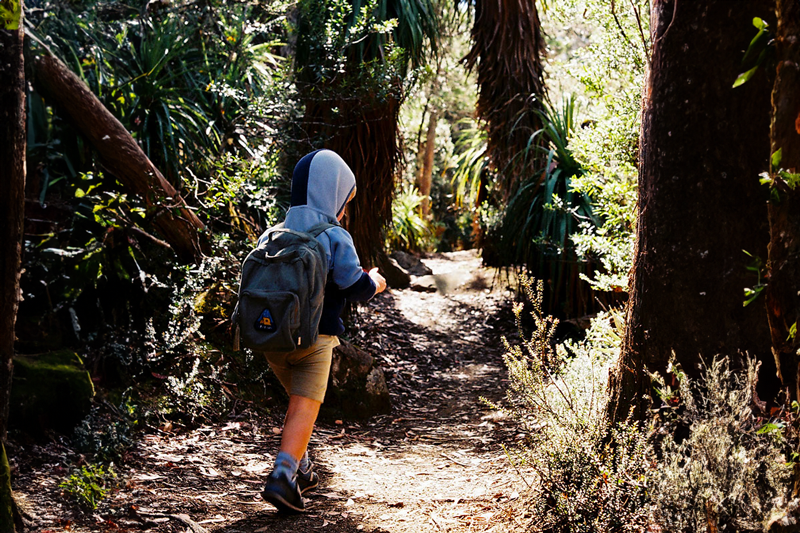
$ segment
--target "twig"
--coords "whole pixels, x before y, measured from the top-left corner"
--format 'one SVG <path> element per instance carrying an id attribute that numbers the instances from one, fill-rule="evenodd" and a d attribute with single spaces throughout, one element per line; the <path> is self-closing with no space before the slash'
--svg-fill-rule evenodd
<path id="1" fill-rule="evenodd" d="M 428 517 L 437 527 L 440 531 L 445 531 L 447 530 L 443 528 L 433 516 L 432 514 L 428 513 Z"/>
<path id="2" fill-rule="evenodd" d="M 127 229 L 131 232 L 137 235 L 145 238 L 149 240 L 153 243 L 162 247 L 170 249 L 172 248 L 170 244 L 160 239 L 145 231 L 138 227 L 132 225 Z"/>
<path id="3" fill-rule="evenodd" d="M 529 489 L 531 491 L 532 487 L 528 482 L 513 460 L 505 445 L 501 445 L 502 448 L 505 454 L 509 461 L 516 471 L 519 476 Z"/>
<path id="4" fill-rule="evenodd" d="M 442 452 L 441 455 L 446 458 L 455 463 L 461 466 L 468 468 L 472 466 L 473 465 L 466 464 L 461 462 L 450 456 L 445 453 Z"/>
<path id="5" fill-rule="evenodd" d="M 182 514 L 149 513 L 139 511 L 135 511 L 138 515 L 147 518 L 169 518 L 181 522 L 186 526 L 194 533 L 208 533 L 208 530 L 203 527 L 189 518 L 188 515 Z"/>
<path id="6" fill-rule="evenodd" d="M 674 0 L 673 14 L 670 23 L 664 33 L 653 42 L 653 47 L 664 38 L 672 27 L 676 19 L 678 0 Z"/>
<path id="7" fill-rule="evenodd" d="M 647 41 L 644 34 L 640 15 L 639 10 L 636 6 L 633 0 L 629 0 L 633 9 L 639 30 L 640 35 L 643 45 L 643 49 L 644 55 L 649 65 L 651 64 L 651 60 L 650 53 Z"/>
<path id="8" fill-rule="evenodd" d="M 635 51 L 635 47 L 632 42 L 628 37 L 624 30 L 618 17 L 615 10 L 615 0 L 611 0 L 611 9 L 612 15 L 623 37 Z"/>

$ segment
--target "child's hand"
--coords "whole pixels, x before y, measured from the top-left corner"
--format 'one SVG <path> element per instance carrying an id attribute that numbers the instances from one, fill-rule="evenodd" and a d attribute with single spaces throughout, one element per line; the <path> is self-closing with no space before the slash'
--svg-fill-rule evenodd
<path id="1" fill-rule="evenodd" d="M 376 294 L 383 292 L 386 288 L 386 281 L 384 277 L 378 272 L 378 268 L 376 267 L 370 270 L 368 274 L 377 287 Z"/>

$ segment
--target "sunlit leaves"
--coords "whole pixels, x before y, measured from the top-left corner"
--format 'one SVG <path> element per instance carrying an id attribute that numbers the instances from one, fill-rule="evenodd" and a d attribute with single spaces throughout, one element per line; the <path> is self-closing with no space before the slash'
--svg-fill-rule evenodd
<path id="1" fill-rule="evenodd" d="M 742 65 L 754 64 L 755 65 L 739 75 L 733 85 L 734 89 L 748 82 L 755 74 L 762 65 L 769 60 L 774 53 L 774 44 L 773 37 L 768 24 L 762 19 L 757 17 L 753 19 L 753 25 L 759 31 L 751 41 L 742 60 Z"/>
<path id="2" fill-rule="evenodd" d="M 11 31 L 17 30 L 20 28 L 20 24 L 22 13 L 22 4 L 20 0 L 2 0 L 0 3 L 0 20 L 3 24 L 3 29 Z"/>

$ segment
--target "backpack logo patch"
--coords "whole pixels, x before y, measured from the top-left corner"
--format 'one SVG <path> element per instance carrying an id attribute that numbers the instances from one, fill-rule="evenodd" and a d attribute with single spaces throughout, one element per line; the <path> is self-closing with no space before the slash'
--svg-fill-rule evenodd
<path id="1" fill-rule="evenodd" d="M 276 331 L 276 327 L 273 319 L 267 307 L 261 313 L 254 326 L 256 330 L 267 332 L 272 332 Z"/>

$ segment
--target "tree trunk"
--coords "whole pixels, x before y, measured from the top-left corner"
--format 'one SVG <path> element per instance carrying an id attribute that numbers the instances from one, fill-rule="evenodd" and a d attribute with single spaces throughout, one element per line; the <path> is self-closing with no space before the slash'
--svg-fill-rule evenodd
<path id="1" fill-rule="evenodd" d="M 771 235 L 768 266 L 767 306 L 772 339 L 772 349 L 784 387 L 789 390 L 790 399 L 797 400 L 800 396 L 798 392 L 798 357 L 797 352 L 800 347 L 800 336 L 796 332 L 800 311 L 800 189 L 790 187 L 777 173 L 777 169 L 773 169 L 773 181 L 774 195 L 768 206 Z M 780 167 L 794 174 L 800 171 L 800 64 L 800 4 L 795 0 L 777 0 L 777 53 L 778 63 L 777 74 L 772 96 L 773 111 L 771 129 L 771 153 L 782 152 Z"/>
<path id="2" fill-rule="evenodd" d="M 487 134 L 487 153 L 491 166 L 497 173 L 497 180 L 506 200 L 514 193 L 520 179 L 534 170 L 541 161 L 540 157 L 529 157 L 527 166 L 520 165 L 517 155 L 527 148 L 530 137 L 543 126 L 534 111 L 541 110 L 546 90 L 543 77 L 544 70 L 542 62 L 546 49 L 535 0 L 476 0 L 474 21 L 471 33 L 473 44 L 465 59 L 468 70 L 476 67 L 479 91 L 477 114 L 485 122 Z"/>
<path id="3" fill-rule="evenodd" d="M 204 228 L 203 223 L 186 205 L 182 197 L 154 166 L 126 129 L 103 105 L 82 81 L 54 56 L 42 55 L 34 59 L 35 82 L 38 90 L 67 113 L 76 127 L 92 144 L 99 155 L 102 165 L 112 174 L 131 192 L 143 197 L 147 206 L 147 216 L 182 260 L 198 262 L 203 256 L 198 231 Z"/>
<path id="4" fill-rule="evenodd" d="M 436 128 L 438 121 L 438 114 L 435 109 L 431 111 L 428 125 L 422 170 L 418 183 L 420 195 L 423 197 L 422 204 L 422 213 L 424 218 L 429 217 L 430 205 L 430 195 L 432 184 L 432 178 L 435 150 L 435 138 Z"/>
<path id="5" fill-rule="evenodd" d="M 10 466 L 8 460 L 4 444 L 1 440 L 0 443 L 0 533 L 15 533 L 15 519 L 18 515 L 12 493 L 11 486 Z"/>
<path id="6" fill-rule="evenodd" d="M 0 440 L 5 441 L 6 435 L 15 338 L 14 332 L 16 315 L 19 299 L 19 288 L 24 207 L 26 140 L 25 103 L 25 84 L 22 49 L 23 33 L 22 29 L 12 31 L 0 29 L 0 86 L 0 167 L 0 285 L 0 367 Z"/>
<path id="7" fill-rule="evenodd" d="M 19 300 L 19 288 L 22 242 L 26 161 L 26 138 L 25 83 L 23 53 L 23 32 L 21 24 L 19 30 L 0 29 L 0 123 L 0 445 L 2 452 L 0 459 L 0 533 L 14 532 L 14 504 L 11 490 L 10 471 L 3 444 L 6 440 L 13 362 L 16 317 Z"/>
<path id="8" fill-rule="evenodd" d="M 369 93 L 369 89 L 354 88 L 349 97 L 307 97 L 303 124 L 305 134 L 311 141 L 309 148 L 325 148 L 333 150 L 343 158 L 355 174 L 358 190 L 354 199 L 350 202 L 344 224 L 352 236 L 363 266 L 367 267 L 376 264 L 379 254 L 383 251 L 384 229 L 391 218 L 391 209 L 397 174 L 403 157 L 399 147 L 398 118 L 401 101 L 395 96 L 377 97 Z M 312 92 L 305 86 L 306 94 Z"/>
<path id="9" fill-rule="evenodd" d="M 774 368 L 772 357 L 764 352 L 770 341 L 763 297 L 744 307 L 743 289 L 755 285 L 756 277 L 745 269 L 751 260 L 743 251 L 765 258 L 768 235 L 767 211 L 759 187 L 758 174 L 767 168 L 770 85 L 763 71 L 740 88 L 731 88 L 741 69 L 742 55 L 753 35 L 752 18 L 772 19 L 774 0 L 710 0 L 703 2 L 654 0 L 651 12 L 651 29 L 654 46 L 644 102 L 641 138 L 637 240 L 629 290 L 626 334 L 620 359 L 610 378 L 609 421 L 625 420 L 631 410 L 637 419 L 644 416 L 651 387 L 647 371 L 664 373 L 672 354 L 688 374 L 697 376 L 701 362 L 719 355 L 732 357 L 735 366 L 745 352 L 757 357 Z M 761 378 L 769 379 L 769 370 Z"/>

